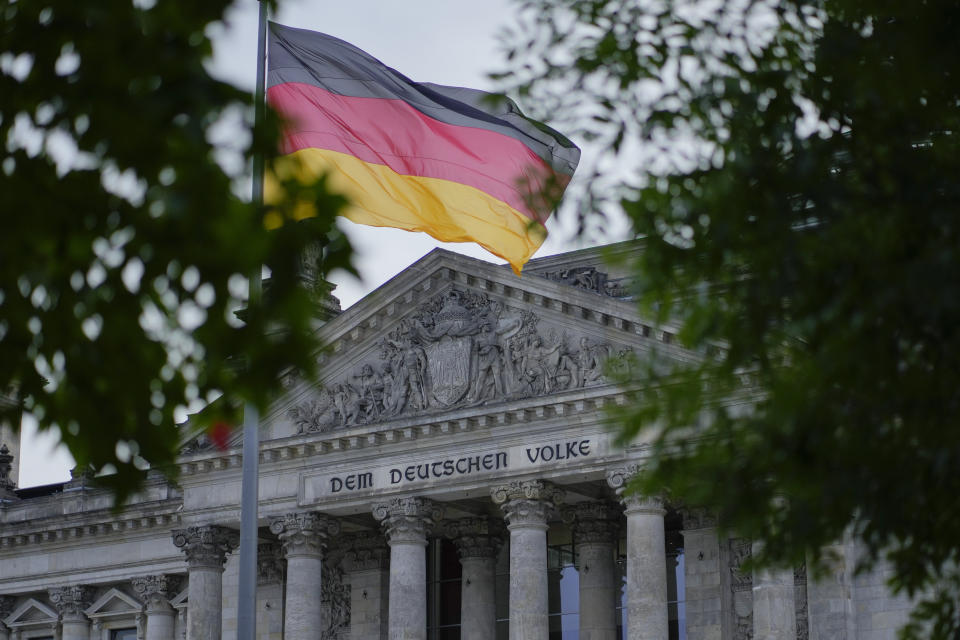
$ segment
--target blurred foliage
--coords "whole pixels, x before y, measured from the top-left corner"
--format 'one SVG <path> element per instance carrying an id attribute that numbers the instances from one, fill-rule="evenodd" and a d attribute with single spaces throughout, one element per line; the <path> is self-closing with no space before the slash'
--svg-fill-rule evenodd
<path id="1" fill-rule="evenodd" d="M 320 185 L 294 185 L 293 199 L 309 197 L 317 202 L 318 217 L 294 224 L 291 205 L 282 202 L 277 210 L 289 222 L 268 233 L 264 228 L 265 209 L 249 204 L 249 160 L 256 147 L 269 157 L 277 146 L 277 120 L 269 116 L 263 129 L 252 134 L 253 96 L 210 76 L 211 39 L 231 3 L 227 0 L 186 3 L 115 0 L 4 0 L 0 6 L 0 138 L 4 142 L 0 171 L 0 388 L 18 396 L 44 429 L 55 425 L 80 468 L 115 472 L 98 480 L 116 491 L 120 502 L 139 486 L 146 465 L 174 474 L 173 460 L 183 437 L 173 422 L 176 407 L 194 410 L 223 393 L 225 397 L 198 420 L 237 423 L 244 400 L 264 408 L 284 371 L 294 368 L 311 375 L 317 346 L 310 323 L 314 310 L 308 291 L 297 285 L 298 258 L 309 243 L 330 240 L 324 268 L 349 268 L 350 245 L 330 228 L 341 201 Z M 247 277 L 263 265 L 272 273 L 268 304 L 251 303 L 239 323 L 234 312 L 246 304 Z"/>
<path id="2" fill-rule="evenodd" d="M 902 633 L 912 637 L 960 638 L 956 608 L 960 582 L 960 295 L 960 6 L 957 2 L 878 0 L 734 0 L 530 0 L 522 3 L 520 24 L 508 35 L 512 65 L 500 78 L 599 150 L 583 183 L 582 211 L 625 210 L 646 248 L 637 266 L 644 309 L 678 328 L 682 344 L 704 356 L 696 367 L 646 373 L 636 403 L 621 414 L 624 438 L 649 437 L 657 453 L 638 490 L 667 491 L 677 501 L 714 507 L 725 530 L 763 542 L 764 562 L 796 565 L 852 530 L 866 545 L 865 566 L 883 557 L 892 564 L 892 588 L 928 601 L 915 609 L 916 620 Z"/>

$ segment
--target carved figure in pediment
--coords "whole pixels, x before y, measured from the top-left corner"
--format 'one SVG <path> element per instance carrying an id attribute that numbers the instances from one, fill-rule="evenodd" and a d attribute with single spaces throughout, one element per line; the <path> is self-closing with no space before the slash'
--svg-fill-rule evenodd
<path id="1" fill-rule="evenodd" d="M 577 357 L 579 375 L 576 383 L 579 388 L 602 381 L 605 361 L 610 357 L 610 345 L 591 345 L 586 337 L 582 337 L 579 342 L 580 347 Z"/>
<path id="2" fill-rule="evenodd" d="M 323 432 L 331 430 L 338 419 L 333 399 L 325 389 L 321 389 L 316 397 L 290 409 L 289 415 L 298 428 L 298 433 Z"/>
<path id="3" fill-rule="evenodd" d="M 338 383 L 333 387 L 332 398 L 337 411 L 340 417 L 340 422 L 341 426 L 345 426 L 349 424 L 355 424 L 361 416 L 360 398 L 355 388 L 351 385 L 347 383 Z"/>
<path id="4" fill-rule="evenodd" d="M 476 340 L 476 372 L 474 376 L 475 383 L 470 395 L 470 400 L 479 402 L 506 395 L 503 380 L 503 359 L 500 341 L 491 323 L 484 323 Z"/>
<path id="5" fill-rule="evenodd" d="M 380 419 L 384 387 L 381 375 L 376 373 L 368 363 L 361 367 L 360 374 L 353 376 L 356 383 L 355 387 L 359 395 L 358 404 L 365 422 L 371 422 Z"/>
<path id="6" fill-rule="evenodd" d="M 394 405 L 398 413 L 408 406 L 415 410 L 427 409 L 427 357 L 423 348 L 415 338 L 411 326 L 401 326 L 397 331 L 395 337 L 387 339 L 385 346 L 390 346 L 392 355 L 390 358 L 393 380 Z"/>

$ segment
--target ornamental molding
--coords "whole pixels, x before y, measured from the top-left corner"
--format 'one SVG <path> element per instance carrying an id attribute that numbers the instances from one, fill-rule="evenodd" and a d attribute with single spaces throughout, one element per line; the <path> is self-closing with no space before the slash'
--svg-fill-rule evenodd
<path id="1" fill-rule="evenodd" d="M 173 543 L 185 553 L 189 568 L 202 568 L 223 570 L 227 555 L 239 546 L 239 532 L 217 525 L 207 525 L 205 526 L 194 526 L 172 531 Z"/>
<path id="2" fill-rule="evenodd" d="M 340 531 L 340 524 L 338 520 L 317 512 L 295 512 L 278 517 L 272 518 L 269 527 L 271 532 L 278 536 L 282 544 L 285 557 L 306 556 L 321 556 L 326 546 L 328 536 L 337 535 Z"/>
<path id="3" fill-rule="evenodd" d="M 597 419 L 598 413 L 608 407 L 627 405 L 631 400 L 628 393 L 605 386 L 569 394 L 565 397 L 531 398 L 487 411 L 449 417 L 437 416 L 433 419 L 410 418 L 391 423 L 376 431 L 351 430 L 345 433 L 334 431 L 319 439 L 316 434 L 302 435 L 298 438 L 264 443 L 260 453 L 260 462 L 264 464 L 301 461 L 313 463 L 314 458 L 329 455 L 339 456 L 348 451 L 354 451 L 392 444 L 403 444 L 426 439 L 480 431 L 496 427 L 524 425 L 549 420 Z M 225 454 L 204 453 L 180 462 L 179 469 L 182 476 L 187 477 L 241 468 L 242 456 L 234 451 Z"/>
<path id="4" fill-rule="evenodd" d="M 17 533 L 9 531 L 15 527 L 11 526 L 0 537 L 0 549 L 42 544 L 73 543 L 79 539 L 118 535 L 126 538 L 139 532 L 148 533 L 157 528 L 167 529 L 180 523 L 180 515 L 173 510 L 182 505 L 178 500 L 169 506 L 170 512 L 164 513 L 138 514 L 133 512 L 113 520 L 113 513 L 100 515 L 111 518 L 88 524 L 78 524 L 64 523 L 64 517 L 31 520 L 28 524 L 33 529 Z M 88 520 L 97 516 L 97 514 L 85 511 L 83 519 Z"/>
<path id="5" fill-rule="evenodd" d="M 714 528 L 717 526 L 717 520 L 715 512 L 707 508 L 699 507 L 685 507 L 680 510 L 682 521 L 683 530 L 692 530 Z"/>
<path id="6" fill-rule="evenodd" d="M 39 627 L 49 624 L 54 630 L 58 625 L 58 612 L 46 604 L 30 596 L 18 606 L 2 622 L 15 631 L 20 628 Z"/>
<path id="7" fill-rule="evenodd" d="M 400 321 L 377 344 L 377 357 L 357 366 L 352 372 L 328 381 L 286 412 L 300 434 L 325 433 L 360 425 L 380 423 L 404 416 L 418 416 L 456 409 L 536 397 L 605 384 L 608 363 L 625 370 L 634 359 L 632 350 L 556 328 L 541 328 L 541 317 L 533 311 L 516 309 L 491 298 L 486 294 L 454 287 L 429 299 Z"/>
<path id="8" fill-rule="evenodd" d="M 617 541 L 621 527 L 622 510 L 618 505 L 604 501 L 587 501 L 564 507 L 561 511 L 562 520 L 571 526 L 575 544 L 611 544 Z"/>
<path id="9" fill-rule="evenodd" d="M 93 592 L 93 588 L 82 585 L 73 585 L 71 586 L 48 589 L 48 595 L 51 602 L 57 610 L 61 618 L 65 620 L 85 620 L 85 611 L 91 604 Z"/>
<path id="10" fill-rule="evenodd" d="M 169 600 L 179 592 L 184 582 L 182 576 L 169 574 L 157 574 L 153 575 L 142 576 L 131 579 L 131 585 L 134 591 L 141 600 L 146 603 L 148 610 L 170 610 Z"/>
<path id="11" fill-rule="evenodd" d="M 284 579 L 286 563 L 284 558 L 282 545 L 278 542 L 264 542 L 258 544 L 257 557 L 257 584 L 261 586 L 275 584 L 282 584 Z"/>
<path id="12" fill-rule="evenodd" d="M 364 533 L 362 534 L 354 534 L 340 540 L 340 548 L 342 552 L 341 565 L 346 572 L 381 570 L 389 569 L 390 550 L 385 538 L 381 535 L 376 533 Z"/>
<path id="13" fill-rule="evenodd" d="M 494 503 L 500 506 L 508 523 L 508 529 L 525 527 L 546 528 L 548 521 L 554 516 L 558 504 L 563 500 L 564 492 L 551 484 L 540 480 L 518 480 L 491 488 L 491 497 Z"/>
<path id="14" fill-rule="evenodd" d="M 372 512 L 375 519 L 380 522 L 388 542 L 392 546 L 396 544 L 426 544 L 426 538 L 433 526 L 441 520 L 443 515 L 443 510 L 438 504 L 429 499 L 416 497 L 395 498 L 387 502 L 375 503 L 372 508 Z"/>
<path id="15" fill-rule="evenodd" d="M 350 586 L 344 582 L 344 571 L 340 567 L 324 565 L 321 575 L 321 616 L 324 626 L 320 635 L 320 640 L 337 640 L 346 636 L 349 632 L 349 627 L 351 607 L 350 598 Z"/>
<path id="16" fill-rule="evenodd" d="M 143 609 L 144 603 L 116 587 L 112 587 L 98 597 L 85 611 L 86 616 L 96 623 L 101 619 L 105 619 L 113 617 L 134 615 L 140 613 Z"/>
<path id="17" fill-rule="evenodd" d="M 501 519 L 489 518 L 470 518 L 448 521 L 444 524 L 444 536 L 453 540 L 460 558 L 495 558 L 504 542 L 506 529 Z"/>

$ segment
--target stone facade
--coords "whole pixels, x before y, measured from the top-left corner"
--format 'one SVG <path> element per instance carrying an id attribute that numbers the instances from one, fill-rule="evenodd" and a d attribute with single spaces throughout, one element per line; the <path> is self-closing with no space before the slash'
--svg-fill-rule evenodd
<path id="1" fill-rule="evenodd" d="M 753 574 L 748 568 L 751 541 L 721 538 L 712 513 L 629 492 L 629 479 L 642 471 L 649 451 L 642 440 L 620 447 L 606 425 L 604 408 L 629 401 L 615 379 L 634 362 L 694 361 L 699 357 L 678 347 L 669 328 L 653 328 L 631 304 L 628 274 L 603 267 L 598 249 L 532 260 L 521 279 L 503 268 L 440 250 L 425 257 L 365 299 L 339 315 L 330 295 L 306 264 L 305 281 L 316 289 L 319 331 L 329 347 L 318 357 L 324 378 L 315 384 L 289 375 L 283 382 L 284 392 L 262 418 L 257 595 L 257 638 L 322 638 L 326 640 L 458 637 L 468 640 L 555 638 L 574 628 L 581 640 L 674 639 L 683 625 L 688 640 L 886 638 L 905 618 L 905 606 L 879 589 L 882 573 L 855 576 L 856 542 L 837 543 L 835 571 L 816 582 L 803 569 Z M 183 441 L 178 487 L 152 475 L 142 491 L 121 511 L 82 474 L 62 485 L 16 489 L 16 433 L 6 429 L 0 458 L 0 638 L 193 640 L 235 637 L 237 618 L 240 432 L 225 451 L 213 450 L 203 438 Z M 554 592 L 561 578 L 578 584 L 573 595 Z M 636 247 L 624 243 L 613 250 L 629 257 Z"/>

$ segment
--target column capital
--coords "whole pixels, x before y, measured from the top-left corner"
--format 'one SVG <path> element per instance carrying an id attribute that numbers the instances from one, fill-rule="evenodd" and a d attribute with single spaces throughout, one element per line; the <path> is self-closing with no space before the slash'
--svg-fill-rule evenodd
<path id="1" fill-rule="evenodd" d="M 616 542 L 620 529 L 620 522 L 622 511 L 619 506 L 607 501 L 585 501 L 564 508 L 561 513 L 563 520 L 571 525 L 575 543 L 612 543 Z"/>
<path id="2" fill-rule="evenodd" d="M 505 515 L 510 529 L 518 527 L 529 527 L 546 528 L 548 519 L 563 496 L 563 492 L 549 483 L 538 480 L 512 481 L 512 482 L 491 488 L 491 496 L 494 503 L 498 504 Z"/>
<path id="3" fill-rule="evenodd" d="M 174 545 L 181 549 L 186 555 L 189 568 L 209 568 L 223 570 L 227 554 L 231 553 L 239 544 L 239 536 L 238 532 L 219 525 L 205 525 L 201 526 L 192 526 L 172 531 Z"/>
<path id="4" fill-rule="evenodd" d="M 148 612 L 152 610 L 167 611 L 172 610 L 169 603 L 170 598 L 175 596 L 182 584 L 182 576 L 162 574 L 151 575 L 132 578 L 131 583 L 134 591 L 142 601 L 146 603 Z"/>
<path id="5" fill-rule="evenodd" d="M 615 490 L 619 496 L 622 493 L 632 479 L 640 475 L 642 468 L 638 463 L 629 463 L 623 466 L 611 469 L 606 472 L 606 478 L 609 486 Z"/>
<path id="6" fill-rule="evenodd" d="M 73 585 L 65 587 L 53 588 L 48 590 L 49 598 L 56 608 L 63 620 L 72 621 L 86 621 L 85 610 L 91 605 L 93 592 L 92 588 L 82 585 Z"/>
<path id="7" fill-rule="evenodd" d="M 270 530 L 279 537 L 286 557 L 299 556 L 317 556 L 322 555 L 328 536 L 338 534 L 340 530 L 340 522 L 324 514 L 313 512 L 295 512 L 271 519 Z"/>
<path id="8" fill-rule="evenodd" d="M 391 546 L 396 543 L 426 544 L 426 537 L 430 528 L 442 518 L 443 511 L 436 503 L 429 499 L 416 497 L 395 498 L 387 502 L 375 503 L 372 508 L 374 518 L 380 521 L 388 541 Z"/>
<path id="9" fill-rule="evenodd" d="M 345 539 L 341 540 L 341 547 L 343 554 L 341 561 L 341 565 L 346 572 L 378 570 L 385 570 L 389 567 L 390 551 L 385 539 L 382 535 L 373 533 L 357 534 Z"/>
<path id="10" fill-rule="evenodd" d="M 716 515 L 712 510 L 701 507 L 683 507 L 680 511 L 682 517 L 683 531 L 692 530 L 714 528 L 717 526 L 717 519 Z"/>
<path id="11" fill-rule="evenodd" d="M 265 585 L 282 583 L 285 565 L 283 561 L 283 552 L 282 545 L 277 542 L 266 542 L 258 544 L 257 561 L 257 581 L 258 585 Z"/>
<path id="12" fill-rule="evenodd" d="M 479 557 L 495 557 L 503 543 L 504 529 L 502 521 L 490 518 L 465 518 L 444 523 L 444 532 L 447 537 L 452 539 L 457 548 L 458 554 L 461 559 Z"/>

